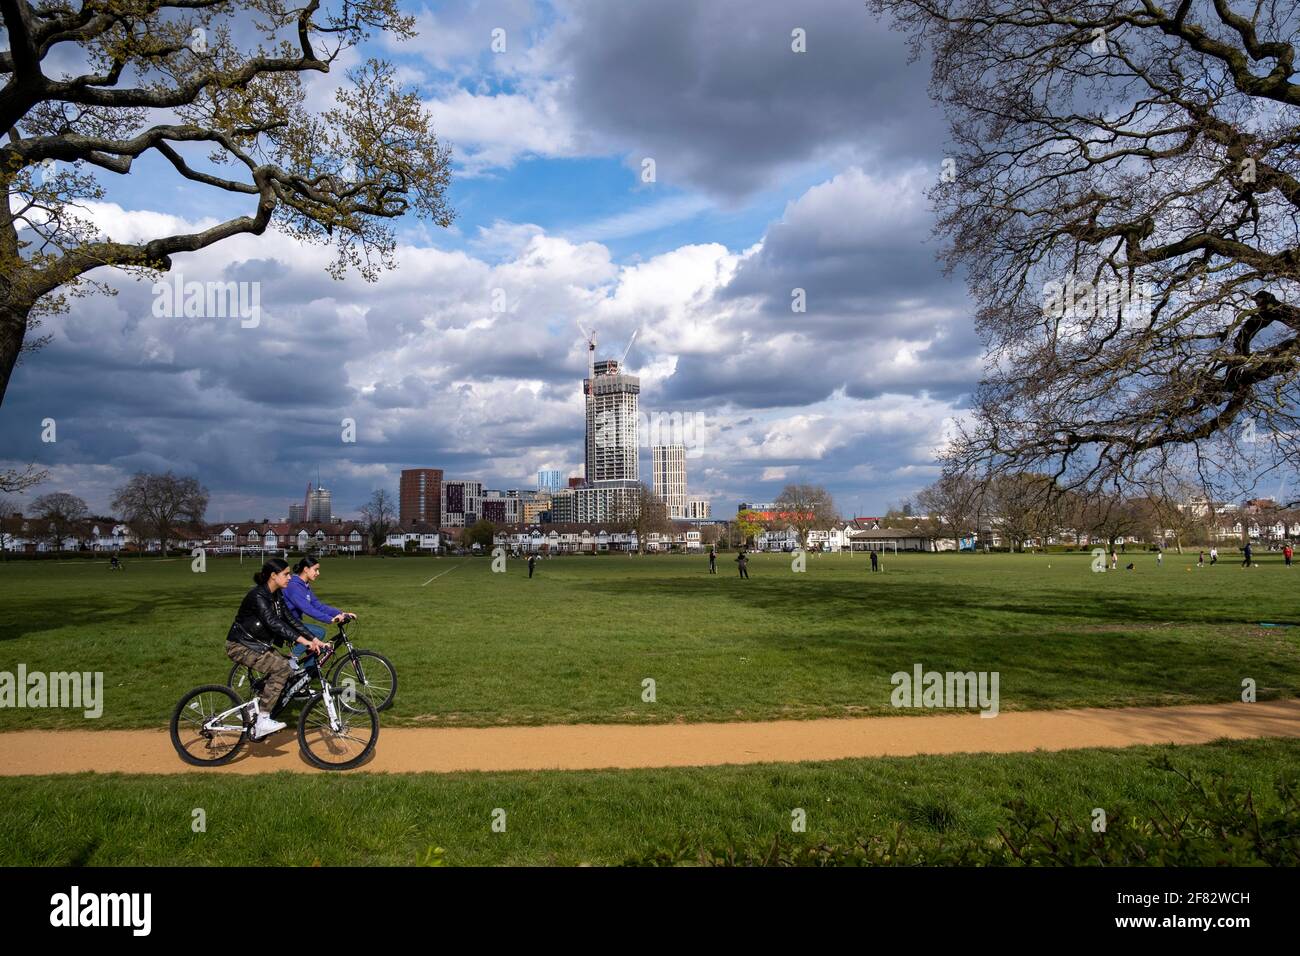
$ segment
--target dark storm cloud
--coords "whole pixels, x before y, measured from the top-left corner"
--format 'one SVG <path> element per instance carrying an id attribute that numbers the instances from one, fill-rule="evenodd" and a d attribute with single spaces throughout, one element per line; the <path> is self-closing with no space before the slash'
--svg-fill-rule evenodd
<path id="1" fill-rule="evenodd" d="M 805 405 L 825 399 L 834 391 L 835 385 L 827 381 L 821 372 L 801 363 L 788 361 L 789 355 L 775 356 L 768 361 L 758 360 L 751 354 L 729 358 L 706 356 L 684 356 L 679 359 L 675 373 L 662 391 L 663 404 L 668 407 L 706 408 L 725 400 L 744 408 L 768 408 Z"/>
<path id="2" fill-rule="evenodd" d="M 802 195 L 767 232 L 761 249 L 746 258 L 715 300 L 738 308 L 746 344 L 728 356 L 683 356 L 666 390 L 670 402 L 731 401 L 743 407 L 767 408 L 820 402 L 841 388 L 852 397 L 869 398 L 888 392 L 954 398 L 970 390 L 978 378 L 980 343 L 973 331 L 968 298 L 959 280 L 944 276 L 929 244 L 930 215 L 923 191 L 928 182 L 921 172 L 874 176 L 855 166 Z M 801 290 L 804 311 L 794 311 L 794 290 Z"/>
<path id="3" fill-rule="evenodd" d="M 602 134 L 624 148 L 639 171 L 642 156 L 654 157 L 660 183 L 701 186 L 713 194 L 738 198 L 772 183 L 785 169 L 840 153 L 859 159 L 873 155 L 885 161 L 926 161 L 937 167 L 947 135 L 943 117 L 927 96 L 928 66 L 923 62 L 909 64 L 905 38 L 874 19 L 861 0 L 810 0 L 798 4 L 755 3 L 750 0 L 674 0 L 637 4 L 583 0 L 566 6 L 570 24 L 561 30 L 557 67 L 564 67 L 569 109 L 593 135 Z M 791 51 L 793 29 L 806 30 L 807 53 Z"/>

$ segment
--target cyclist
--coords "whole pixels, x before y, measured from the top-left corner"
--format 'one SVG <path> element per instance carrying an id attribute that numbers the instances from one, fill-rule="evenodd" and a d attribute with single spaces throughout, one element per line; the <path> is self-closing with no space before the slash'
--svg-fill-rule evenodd
<path id="1" fill-rule="evenodd" d="M 303 620 L 304 616 L 323 622 L 336 624 L 349 619 L 355 619 L 356 615 L 324 604 L 314 594 L 310 585 L 320 576 L 321 568 L 318 560 L 306 555 L 293 568 L 293 574 L 289 579 L 284 595 L 287 608 L 295 620 L 318 638 L 324 640 L 326 630 L 317 624 L 309 623 Z M 301 656 L 307 648 L 297 643 L 292 650 L 295 658 Z"/>
<path id="2" fill-rule="evenodd" d="M 284 601 L 284 589 L 292 576 L 287 561 L 271 557 L 253 577 L 256 586 L 249 590 L 243 599 L 227 638 L 226 654 L 232 661 L 265 674 L 265 682 L 257 701 L 256 722 L 251 735 L 255 741 L 286 727 L 284 723 L 272 719 L 270 714 L 292 672 L 288 659 L 272 648 L 287 643 L 304 645 L 314 653 L 320 652 L 326 644 L 305 628 L 288 610 Z"/>

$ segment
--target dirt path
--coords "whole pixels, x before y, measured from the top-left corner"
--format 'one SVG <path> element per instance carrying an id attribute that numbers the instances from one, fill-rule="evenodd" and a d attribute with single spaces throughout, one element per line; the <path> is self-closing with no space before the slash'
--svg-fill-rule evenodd
<path id="1" fill-rule="evenodd" d="M 363 769 L 369 772 L 427 772 L 635 768 L 829 760 L 845 758 L 974 752 L 1000 753 L 1166 743 L 1195 744 L 1222 738 L 1300 737 L 1300 699 L 1281 701 L 1153 708 L 1089 709 L 1005 713 L 991 720 L 968 714 L 768 722 L 652 725 L 566 725 L 489 728 L 390 728 L 382 730 L 375 754 Z M 25 731 L 0 734 L 0 776 L 92 771 L 161 774 L 191 771 L 208 773 L 315 772 L 299 755 L 296 737 L 289 729 L 246 749 L 237 760 L 222 769 L 193 768 L 179 761 L 165 731 Z"/>

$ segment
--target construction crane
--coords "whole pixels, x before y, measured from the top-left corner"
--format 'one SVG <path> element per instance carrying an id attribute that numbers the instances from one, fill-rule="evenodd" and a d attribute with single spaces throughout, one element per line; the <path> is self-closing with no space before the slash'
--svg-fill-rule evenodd
<path id="1" fill-rule="evenodd" d="M 635 340 L 639 331 L 639 326 L 632 334 L 619 363 L 619 370 L 622 371 L 626 363 L 626 359 Z"/>
<path id="2" fill-rule="evenodd" d="M 588 367 L 587 382 L 583 390 L 589 395 L 591 386 L 594 381 L 594 371 L 596 344 L 596 333 L 594 329 L 589 332 L 582 324 L 580 320 L 576 320 L 579 328 L 582 332 L 587 343 L 588 353 Z"/>

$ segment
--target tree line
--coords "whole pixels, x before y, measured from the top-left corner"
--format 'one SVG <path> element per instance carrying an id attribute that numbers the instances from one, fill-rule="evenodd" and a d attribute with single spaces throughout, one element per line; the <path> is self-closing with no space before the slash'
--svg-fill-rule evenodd
<path id="1" fill-rule="evenodd" d="M 991 531 L 998 534 L 1013 551 L 1050 539 L 1086 535 L 1092 541 L 1104 541 L 1111 547 L 1130 537 L 1153 541 L 1168 534 L 1169 543 L 1178 548 L 1215 541 L 1219 518 L 1211 502 L 1197 503 L 1193 486 L 1185 485 L 1160 493 L 1147 490 L 1134 494 L 1090 492 L 1086 494 L 1062 486 L 1050 476 L 1032 473 L 995 475 L 981 482 L 958 474 L 945 475 L 890 512 L 887 517 L 910 521 L 918 531 L 934 537 L 980 540 Z M 1262 525 L 1300 519 L 1300 515 L 1274 503 L 1263 501 L 1253 513 L 1240 515 L 1245 526 L 1256 520 Z"/>

